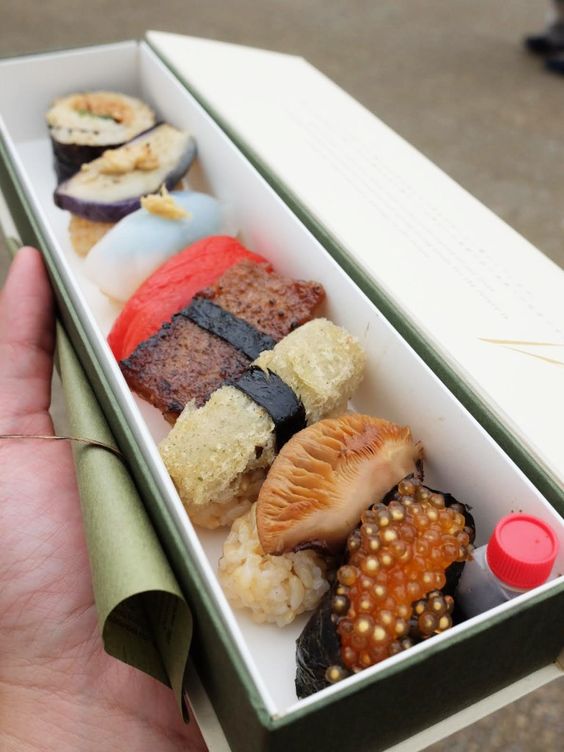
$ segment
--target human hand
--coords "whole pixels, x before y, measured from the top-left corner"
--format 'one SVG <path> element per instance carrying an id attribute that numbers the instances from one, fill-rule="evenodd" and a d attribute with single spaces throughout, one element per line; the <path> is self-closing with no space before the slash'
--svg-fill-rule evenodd
<path id="1" fill-rule="evenodd" d="M 0 440 L 0 748 L 4 752 L 35 750 L 98 752 L 117 749 L 158 752 L 207 749 L 195 724 L 183 725 L 171 691 L 153 679 L 109 657 L 102 648 L 98 630 L 71 451 L 66 441 Z M 53 435 L 53 426 L 48 412 L 54 347 L 54 308 L 52 295 L 39 252 L 26 247 L 18 252 L 0 296 L 0 434 Z"/>

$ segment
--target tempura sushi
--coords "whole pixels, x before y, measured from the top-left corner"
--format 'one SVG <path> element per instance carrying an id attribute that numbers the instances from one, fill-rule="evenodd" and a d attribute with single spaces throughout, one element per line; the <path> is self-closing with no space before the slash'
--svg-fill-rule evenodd
<path id="1" fill-rule="evenodd" d="M 315 319 L 290 333 L 273 348 L 261 354 L 242 378 L 215 391 L 203 407 L 196 409 L 192 403 L 187 406 L 169 435 L 161 445 L 161 454 L 192 521 L 206 527 L 227 525 L 250 508 L 251 503 L 256 500 L 261 485 L 281 443 L 302 428 L 322 418 L 344 412 L 348 401 L 363 377 L 365 355 L 355 337 L 326 319 Z M 281 402 L 270 398 L 269 392 L 274 385 L 274 395 L 282 395 Z"/>

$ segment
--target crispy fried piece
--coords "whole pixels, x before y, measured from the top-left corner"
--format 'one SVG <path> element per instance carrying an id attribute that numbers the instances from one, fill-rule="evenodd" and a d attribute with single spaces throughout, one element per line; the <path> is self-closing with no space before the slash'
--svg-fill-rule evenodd
<path id="1" fill-rule="evenodd" d="M 238 516 L 244 513 L 257 498 L 260 487 L 276 453 L 274 422 L 266 411 L 233 386 L 223 386 L 214 392 L 204 406 L 194 411 L 188 405 L 160 447 L 161 454 L 183 502 L 193 521 L 206 528 L 229 524 Z M 262 352 L 253 365 L 268 368 L 280 376 L 302 401 L 309 424 L 326 417 L 342 414 L 350 398 L 360 383 L 364 371 L 365 355 L 358 341 L 342 328 L 323 318 L 317 318 L 289 333 L 271 350 Z"/>
<path id="2" fill-rule="evenodd" d="M 158 408 L 169 422 L 173 423 L 187 403 L 193 400 L 198 408 L 204 404 L 212 393 L 228 379 L 239 378 L 251 361 L 231 345 L 197 326 L 180 312 L 174 316 L 171 322 L 163 325 L 157 334 L 140 344 L 120 366 L 131 389 Z M 291 331 L 312 318 L 315 309 L 325 296 L 322 285 L 312 282 L 296 281 L 268 270 L 268 266 L 245 261 L 228 269 L 213 286 L 207 288 L 200 294 L 278 341 Z"/>
<path id="3" fill-rule="evenodd" d="M 80 256 L 86 256 L 94 245 L 113 227 L 115 223 L 95 222 L 84 218 L 77 215 L 71 214 L 71 219 L 69 225 L 69 233 L 72 245 L 76 253 Z"/>

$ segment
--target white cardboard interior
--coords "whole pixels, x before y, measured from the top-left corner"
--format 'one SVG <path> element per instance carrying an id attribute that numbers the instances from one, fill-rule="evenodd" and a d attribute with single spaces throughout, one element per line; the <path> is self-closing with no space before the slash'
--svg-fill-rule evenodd
<path id="1" fill-rule="evenodd" d="M 378 312 L 183 87 L 145 44 L 127 43 L 7 61 L 0 64 L 0 128 L 9 147 L 22 184 L 49 242 L 58 252 L 57 262 L 108 378 L 138 438 L 144 456 L 158 481 L 188 552 L 210 586 L 216 606 L 246 662 L 271 714 L 277 717 L 339 691 L 339 684 L 303 701 L 297 701 L 294 688 L 294 642 L 308 617 L 304 616 L 285 629 L 253 623 L 244 613 L 231 611 L 214 574 L 225 532 L 194 530 L 161 461 L 155 442 L 163 436 L 167 425 L 153 408 L 132 397 L 104 339 L 118 310 L 81 275 L 81 261 L 72 250 L 67 234 L 68 216 L 54 205 L 52 198 L 55 181 L 44 114 L 53 98 L 73 91 L 104 88 L 140 96 L 154 106 L 163 119 L 194 132 L 200 156 L 188 179 L 194 187 L 205 189 L 231 205 L 244 244 L 269 258 L 279 271 L 297 277 L 319 280 L 325 286 L 329 300 L 324 314 L 358 336 L 369 358 L 366 378 L 354 401 L 355 409 L 411 426 L 414 436 L 423 442 L 426 454 L 426 480 L 433 486 L 450 492 L 473 507 L 478 532 L 477 545 L 486 541 L 498 518 L 512 511 L 526 511 L 548 521 L 558 533 L 562 546 L 554 572 L 561 578 L 564 571 L 564 524 L 555 511 Z M 488 617 L 487 613 L 453 629 L 461 631 Z M 388 660 L 400 663 L 410 658 L 408 652 Z M 382 663 L 362 675 L 379 673 Z M 425 650 L 430 643 L 423 643 L 412 650 Z M 449 640 L 447 632 L 434 640 Z M 495 611 L 513 608 L 510 602 Z M 542 589 L 554 587 L 555 578 Z M 359 681 L 359 675 L 345 681 Z"/>

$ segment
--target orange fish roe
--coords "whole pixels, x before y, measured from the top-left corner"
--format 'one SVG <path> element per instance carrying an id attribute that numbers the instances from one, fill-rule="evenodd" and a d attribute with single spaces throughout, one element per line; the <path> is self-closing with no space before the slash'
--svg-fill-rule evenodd
<path id="1" fill-rule="evenodd" d="M 399 483 L 395 498 L 388 505 L 378 504 L 361 514 L 361 526 L 350 534 L 347 544 L 349 555 L 348 563 L 340 567 L 337 574 L 338 583 L 332 603 L 332 619 L 336 623 L 341 645 L 341 659 L 346 670 L 357 672 L 411 646 L 413 642 L 409 636 L 414 624 L 421 639 L 451 627 L 452 598 L 438 593 L 446 584 L 445 570 L 454 562 L 467 560 L 470 556 L 472 531 L 468 528 L 460 505 L 448 509 L 443 495 L 432 491 L 415 479 L 409 478 Z M 329 681 L 337 681 L 338 666 L 330 666 L 326 675 Z"/>

